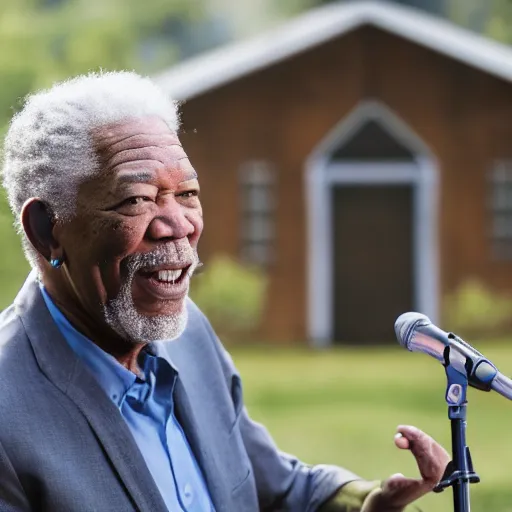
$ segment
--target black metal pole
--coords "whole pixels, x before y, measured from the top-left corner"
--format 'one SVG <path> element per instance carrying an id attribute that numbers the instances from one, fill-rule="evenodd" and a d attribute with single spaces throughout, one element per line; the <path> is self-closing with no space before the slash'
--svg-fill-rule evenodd
<path id="1" fill-rule="evenodd" d="M 451 422 L 452 452 L 452 459 L 446 469 L 441 481 L 434 489 L 434 492 L 441 492 L 448 487 L 452 487 L 453 495 L 454 512 L 470 512 L 470 500 L 469 485 L 481 481 L 474 471 L 470 451 L 466 444 L 466 424 L 467 406 L 466 395 L 468 383 L 467 376 L 457 371 L 450 364 L 448 349 L 445 353 L 445 366 L 448 382 L 445 398 L 448 405 L 448 416 Z"/>
<path id="2" fill-rule="evenodd" d="M 466 442 L 466 404 L 459 406 L 449 406 L 449 415 L 451 422 L 453 469 L 460 476 L 453 483 L 453 492 L 454 512 L 470 512 L 469 482 L 468 477 L 472 470 L 468 462 Z"/>

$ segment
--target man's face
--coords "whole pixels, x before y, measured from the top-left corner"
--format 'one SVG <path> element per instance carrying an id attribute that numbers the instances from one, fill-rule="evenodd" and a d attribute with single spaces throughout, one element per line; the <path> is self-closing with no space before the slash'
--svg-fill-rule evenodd
<path id="1" fill-rule="evenodd" d="M 158 118 L 145 118 L 98 129 L 93 135 L 103 171 L 79 188 L 76 217 L 62 227 L 60 240 L 65 252 L 65 259 L 74 291 L 90 319 L 104 322 L 125 339 L 138 342 L 176 338 L 183 330 L 186 323 L 185 299 L 188 293 L 190 277 L 198 263 L 197 246 L 203 225 L 197 176 L 177 136 Z"/>

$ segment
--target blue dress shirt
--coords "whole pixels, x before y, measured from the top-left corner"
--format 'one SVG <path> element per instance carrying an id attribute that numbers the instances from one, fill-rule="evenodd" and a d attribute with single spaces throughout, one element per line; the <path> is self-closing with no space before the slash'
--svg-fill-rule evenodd
<path id="1" fill-rule="evenodd" d="M 211 500 L 200 470 L 184 434 L 175 416 L 172 397 L 174 385 L 177 378 L 177 371 L 167 360 L 147 350 L 143 350 L 139 359 L 140 375 L 136 375 L 121 365 L 117 360 L 75 329 L 53 302 L 41 284 L 42 293 L 49 311 L 64 337 L 76 354 L 87 366 L 111 400 L 117 405 L 131 432 L 141 452 L 166 505 L 170 512 L 210 512 L 214 510 Z"/>

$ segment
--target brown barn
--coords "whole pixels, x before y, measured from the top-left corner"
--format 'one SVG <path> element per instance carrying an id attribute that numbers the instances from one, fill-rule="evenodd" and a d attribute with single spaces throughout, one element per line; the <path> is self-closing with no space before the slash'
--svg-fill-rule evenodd
<path id="1" fill-rule="evenodd" d="M 417 11 L 383 3 L 332 4 L 310 12 L 261 37 L 215 50 L 183 63 L 158 76 L 157 80 L 175 99 L 184 100 L 182 140 L 201 178 L 206 227 L 201 244 L 202 258 L 221 252 L 264 265 L 271 281 L 263 333 L 268 338 L 278 340 L 309 340 L 320 347 L 334 340 L 364 343 L 391 339 L 394 320 L 403 311 L 418 310 L 438 321 L 442 298 L 472 276 L 496 290 L 512 289 L 512 49 Z"/>

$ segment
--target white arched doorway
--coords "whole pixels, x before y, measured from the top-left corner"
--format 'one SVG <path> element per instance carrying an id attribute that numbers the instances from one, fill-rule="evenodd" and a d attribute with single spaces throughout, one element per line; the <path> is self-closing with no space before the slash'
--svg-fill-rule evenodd
<path id="1" fill-rule="evenodd" d="M 386 322 L 391 330 L 395 319 L 390 317 L 391 300 L 371 292 L 371 286 L 375 283 L 375 290 L 384 293 L 386 289 L 366 276 L 369 270 L 379 276 L 391 276 L 390 270 L 397 272 L 398 280 L 404 283 L 402 297 L 397 298 L 395 307 L 420 311 L 436 322 L 438 314 L 437 163 L 428 148 L 392 111 L 378 102 L 369 101 L 363 103 L 329 133 L 308 158 L 306 165 L 306 185 L 308 248 L 308 333 L 313 346 L 328 346 L 334 338 L 352 341 L 357 339 L 345 339 L 354 330 L 354 322 L 370 323 L 388 307 Z M 389 250 L 395 243 L 405 243 L 410 255 L 410 265 L 397 260 L 395 265 Z M 353 323 L 352 327 L 340 335 L 339 320 L 346 310 L 339 311 L 340 304 L 358 308 L 356 317 L 348 310 L 345 324 Z M 379 254 L 373 255 L 375 251 L 388 254 L 388 266 L 380 269 L 376 267 L 380 262 Z M 391 243 L 377 245 L 379 225 L 383 226 L 381 240 L 388 234 Z M 403 236 L 394 229 L 391 219 L 405 226 Z M 362 297 L 356 297 L 353 290 L 367 294 Z M 410 279 L 399 272 L 406 272 L 405 266 L 410 272 Z M 361 208 L 358 215 L 354 215 L 355 207 Z M 396 255 L 400 256 L 405 251 L 397 250 Z M 393 282 L 388 282 L 387 287 L 393 287 Z M 362 286 L 358 290 L 358 278 Z M 377 231 L 371 232 L 375 224 Z"/>

